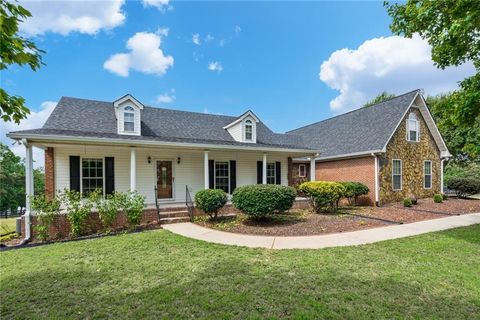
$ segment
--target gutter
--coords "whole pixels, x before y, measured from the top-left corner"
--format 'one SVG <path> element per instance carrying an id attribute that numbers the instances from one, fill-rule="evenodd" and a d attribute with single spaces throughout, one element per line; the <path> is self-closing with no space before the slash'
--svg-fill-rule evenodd
<path id="1" fill-rule="evenodd" d="M 85 144 L 89 143 L 93 144 L 97 143 L 112 144 L 117 144 L 130 146 L 134 145 L 143 146 L 160 146 L 176 148 L 182 147 L 184 148 L 230 150 L 234 149 L 236 150 L 255 151 L 257 152 L 262 151 L 279 152 L 290 153 L 307 154 L 318 153 L 321 151 L 310 149 L 293 149 L 274 147 L 254 147 L 238 145 L 227 145 L 217 144 L 197 143 L 171 142 L 148 140 L 134 140 L 114 138 L 104 138 L 92 137 L 53 135 L 11 133 L 6 135 L 13 140 L 23 140 L 27 138 L 30 140 L 36 140 L 39 142 L 51 142 L 55 143 L 62 142 L 78 143 Z"/>

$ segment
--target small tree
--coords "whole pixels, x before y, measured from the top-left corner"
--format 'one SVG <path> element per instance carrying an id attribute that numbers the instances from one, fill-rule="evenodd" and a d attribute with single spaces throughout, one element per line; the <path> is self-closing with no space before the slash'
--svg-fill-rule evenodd
<path id="1" fill-rule="evenodd" d="M 126 193 L 116 192 L 114 195 L 114 200 L 116 203 L 117 208 L 121 209 L 125 215 L 129 226 L 132 230 L 136 226 L 140 224 L 143 211 L 144 206 L 145 208 L 145 197 L 141 195 L 135 191 Z"/>
<path id="2" fill-rule="evenodd" d="M 44 195 L 30 196 L 31 206 L 35 212 L 36 218 L 36 224 L 34 229 L 37 233 L 37 237 L 41 240 L 44 241 L 48 240 L 49 236 L 49 228 L 53 225 L 55 218 L 58 214 L 60 209 L 61 201 L 57 196 L 50 200 Z"/>
<path id="3" fill-rule="evenodd" d="M 98 212 L 99 218 L 106 231 L 110 231 L 117 218 L 119 208 L 119 204 L 115 200 L 115 195 L 108 195 L 103 199 L 100 188 L 95 190 L 95 191 L 90 193 L 89 196 L 90 201 L 94 204 Z"/>
<path id="4" fill-rule="evenodd" d="M 227 201 L 227 197 L 226 193 L 222 190 L 218 189 L 205 189 L 207 190 L 202 190 L 196 193 L 195 198 L 195 205 L 204 212 L 209 215 L 210 219 L 216 219 L 219 210 L 225 205 Z"/>

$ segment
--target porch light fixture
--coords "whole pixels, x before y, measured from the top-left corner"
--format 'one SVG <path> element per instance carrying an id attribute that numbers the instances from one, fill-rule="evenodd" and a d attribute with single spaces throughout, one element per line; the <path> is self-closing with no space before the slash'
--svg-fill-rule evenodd
<path id="1" fill-rule="evenodd" d="M 181 160 L 181 159 L 179 156 L 177 159 L 177 164 L 180 164 Z"/>
<path id="2" fill-rule="evenodd" d="M 147 156 L 149 157 L 147 158 L 148 164 L 151 164 L 151 156 Z"/>

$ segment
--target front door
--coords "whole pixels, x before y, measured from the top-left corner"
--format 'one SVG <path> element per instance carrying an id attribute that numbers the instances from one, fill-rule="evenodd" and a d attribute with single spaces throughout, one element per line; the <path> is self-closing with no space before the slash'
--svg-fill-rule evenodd
<path id="1" fill-rule="evenodd" d="M 156 163 L 157 188 L 157 198 L 162 199 L 173 199 L 173 165 L 172 161 L 157 160 Z"/>

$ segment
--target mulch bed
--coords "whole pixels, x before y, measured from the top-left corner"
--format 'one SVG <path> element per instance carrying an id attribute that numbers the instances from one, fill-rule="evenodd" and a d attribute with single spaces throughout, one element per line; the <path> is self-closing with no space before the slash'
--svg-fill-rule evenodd
<path id="1" fill-rule="evenodd" d="M 235 217 L 221 217 L 216 221 L 212 222 L 205 218 L 196 219 L 196 223 L 202 226 L 228 232 L 254 235 L 277 236 L 304 236 L 346 232 L 391 225 L 409 223 L 467 213 L 480 212 L 480 201 L 451 198 L 441 203 L 434 203 L 432 199 L 419 200 L 418 204 L 410 208 L 404 208 L 402 202 L 383 207 L 345 207 L 340 209 L 341 214 L 317 214 L 304 210 L 293 210 L 289 213 L 275 216 L 271 219 L 263 221 L 252 221 L 243 214 L 239 214 Z"/>

